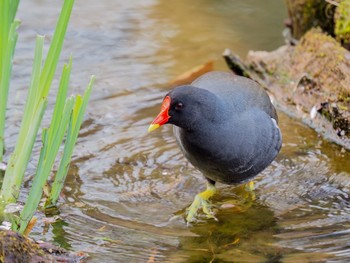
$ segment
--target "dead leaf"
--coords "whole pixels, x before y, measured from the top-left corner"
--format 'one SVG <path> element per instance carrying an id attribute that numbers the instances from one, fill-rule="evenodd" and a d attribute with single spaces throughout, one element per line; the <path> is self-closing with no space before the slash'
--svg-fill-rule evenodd
<path id="1" fill-rule="evenodd" d="M 26 230 L 25 228 L 24 236 L 28 236 L 28 235 L 31 231 L 35 225 L 37 221 L 37 218 L 35 217 L 33 217 L 28 224 Z"/>
<path id="2" fill-rule="evenodd" d="M 171 86 L 176 86 L 189 84 L 202 75 L 206 73 L 214 70 L 214 68 L 213 61 L 209 61 L 206 63 L 191 69 L 185 72 L 177 77 L 172 81 L 170 83 Z"/>

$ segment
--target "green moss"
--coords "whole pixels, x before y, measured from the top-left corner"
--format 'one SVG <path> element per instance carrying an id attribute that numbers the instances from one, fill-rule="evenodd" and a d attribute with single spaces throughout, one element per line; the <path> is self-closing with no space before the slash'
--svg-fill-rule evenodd
<path id="1" fill-rule="evenodd" d="M 337 40 L 341 42 L 346 44 L 350 43 L 350 0 L 345 0 L 341 2 L 340 2 L 338 7 L 337 8 L 335 18 L 335 33 Z"/>
<path id="2" fill-rule="evenodd" d="M 45 255 L 44 251 L 35 243 L 23 236 L 15 232 L 9 231 L 0 231 L 0 262 L 52 262 L 52 258 L 48 255 Z"/>

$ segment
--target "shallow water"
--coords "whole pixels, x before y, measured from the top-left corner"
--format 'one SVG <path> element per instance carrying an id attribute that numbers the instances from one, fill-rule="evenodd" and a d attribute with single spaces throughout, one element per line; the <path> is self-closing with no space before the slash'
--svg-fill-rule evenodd
<path id="1" fill-rule="evenodd" d="M 286 13 L 283 1 L 224 1 L 166 1 L 76 0 L 62 56 L 62 64 L 72 53 L 73 63 L 71 86 L 73 92 L 83 92 L 92 73 L 97 79 L 66 184 L 60 204 L 60 219 L 50 227 L 41 222 L 34 230 L 33 237 L 45 239 L 74 251 L 83 251 L 89 254 L 88 262 L 341 262 L 350 261 L 350 199 L 348 195 L 350 186 L 349 153 L 334 145 L 323 140 L 312 130 L 280 113 L 280 123 L 284 140 L 282 151 L 273 163 L 255 179 L 256 189 L 252 194 L 241 187 L 219 185 L 219 194 L 213 199 L 217 220 L 203 220 L 193 226 L 186 226 L 182 216 L 195 195 L 206 186 L 200 173 L 185 160 L 175 143 L 170 127 L 165 127 L 149 134 L 147 127 L 159 110 L 161 99 L 168 89 L 167 83 L 182 72 L 209 60 L 214 60 L 216 69 L 227 69 L 220 55 L 227 46 L 243 57 L 248 50 L 271 50 L 284 43 L 281 34 Z M 14 144 L 29 80 L 36 33 L 51 36 L 56 21 L 61 1 L 26 0 L 21 2 L 18 16 L 22 21 L 15 59 L 6 140 L 9 153 Z M 36 159 L 35 155 L 29 166 L 29 174 L 33 173 Z M 38 143 L 35 152 L 41 147 Z"/>

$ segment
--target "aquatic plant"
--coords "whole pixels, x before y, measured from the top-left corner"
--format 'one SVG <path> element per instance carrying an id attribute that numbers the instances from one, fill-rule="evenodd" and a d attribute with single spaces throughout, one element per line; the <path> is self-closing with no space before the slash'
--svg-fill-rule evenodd
<path id="1" fill-rule="evenodd" d="M 19 21 L 14 19 L 17 9 L 20 0 L 14 0 L 10 1 L 0 1 L 0 68 L 0 133 L 0 163 L 3 159 L 4 147 L 4 136 L 5 122 L 7 103 L 11 72 L 12 72 L 12 63 L 14 52 L 15 47 L 17 42 L 18 34 L 16 30 L 20 23 Z"/>
<path id="2" fill-rule="evenodd" d="M 68 170 L 73 150 L 78 134 L 94 80 L 93 75 L 83 97 L 78 95 L 67 98 L 67 94 L 72 63 L 72 58 L 64 65 L 56 98 L 56 102 L 50 125 L 42 130 L 42 146 L 36 171 L 31 188 L 23 209 L 18 217 L 11 216 L 12 229 L 24 233 L 41 200 L 44 186 L 48 179 L 65 135 L 64 149 L 59 170 L 54 181 L 53 194 L 50 203 L 56 202 L 60 191 L 63 187 L 64 180 Z M 65 0 L 63 5 L 47 56 L 43 65 L 43 54 L 44 36 L 37 36 L 32 74 L 23 116 L 15 148 L 10 156 L 0 194 L 2 201 L 6 204 L 17 202 L 26 168 L 28 164 L 48 101 L 48 95 L 56 69 L 74 2 L 74 0 Z M 14 20 L 19 0 L 5 0 L 0 2 L 1 15 L 0 20 L 0 42 L 1 62 L 0 66 L 1 74 L 1 87 L 0 91 L 1 103 L 7 97 L 12 65 L 12 60 L 17 38 L 16 30 L 19 25 L 19 20 Z M 4 148 L 3 135 L 6 106 L 0 113 L 0 142 L 0 152 Z"/>

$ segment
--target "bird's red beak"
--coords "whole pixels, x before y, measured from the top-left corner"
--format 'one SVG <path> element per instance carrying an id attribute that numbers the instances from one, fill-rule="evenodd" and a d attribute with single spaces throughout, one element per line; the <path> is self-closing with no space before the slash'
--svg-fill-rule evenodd
<path id="1" fill-rule="evenodd" d="M 164 124 L 168 122 L 168 121 L 171 116 L 169 116 L 169 110 L 171 102 L 171 100 L 169 96 L 166 96 L 163 101 L 161 106 L 161 110 L 157 117 L 155 118 L 151 124 L 148 129 L 148 132 L 150 132 L 158 128 Z"/>

